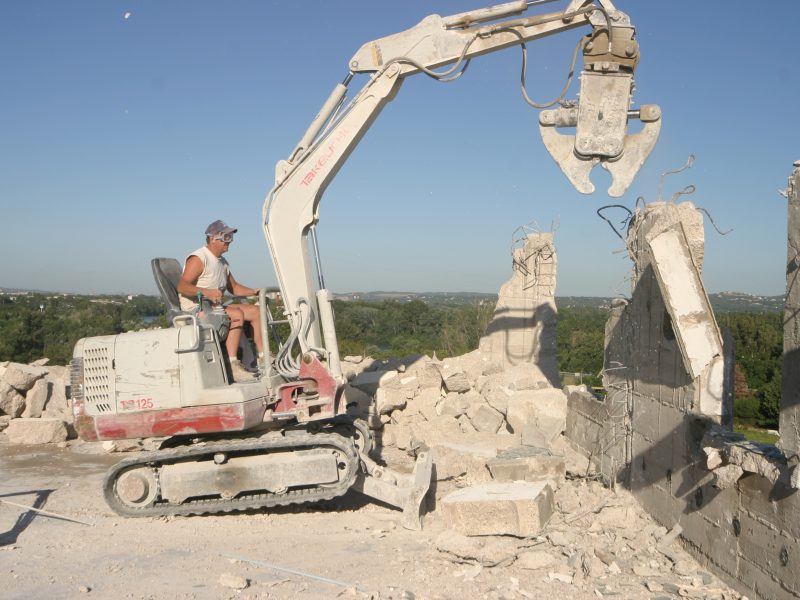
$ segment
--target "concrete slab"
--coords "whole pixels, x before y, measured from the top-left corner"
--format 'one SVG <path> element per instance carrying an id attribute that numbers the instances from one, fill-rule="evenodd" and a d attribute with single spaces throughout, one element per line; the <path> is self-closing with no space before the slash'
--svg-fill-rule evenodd
<path id="1" fill-rule="evenodd" d="M 13 444 L 39 444 L 56 443 L 66 441 L 67 437 L 67 431 L 65 423 L 59 419 L 47 418 L 20 418 L 11 420 L 5 432 L 8 437 L 9 442 Z"/>
<path id="2" fill-rule="evenodd" d="M 553 488 L 558 487 L 559 483 L 564 480 L 566 473 L 564 456 L 555 455 L 545 448 L 527 447 L 518 447 L 500 453 L 486 463 L 493 478 L 498 481 L 512 481 L 551 482 Z"/>
<path id="3" fill-rule="evenodd" d="M 723 352 L 721 335 L 715 321 L 708 297 L 706 293 L 698 270 L 693 261 L 688 242 L 679 224 L 647 240 L 653 255 L 653 267 L 668 311 L 672 320 L 672 326 L 682 351 L 685 365 L 694 378 L 698 377 L 715 356 L 721 356 Z M 723 394 L 720 388 L 719 398 Z"/>
<path id="4" fill-rule="evenodd" d="M 553 491 L 550 485 L 544 482 L 511 482 L 509 483 L 492 483 L 460 489 L 446 496 L 441 502 L 444 519 L 449 527 L 467 536 L 498 535 L 509 535 L 523 537 L 536 535 L 549 520 L 554 511 Z"/>

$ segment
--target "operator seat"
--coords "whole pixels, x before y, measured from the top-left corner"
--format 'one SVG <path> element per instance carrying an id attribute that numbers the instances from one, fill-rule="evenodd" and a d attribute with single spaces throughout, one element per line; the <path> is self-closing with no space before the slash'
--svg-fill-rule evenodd
<path id="1" fill-rule="evenodd" d="M 171 325 L 175 317 L 190 314 L 181 309 L 179 295 L 177 291 L 177 286 L 182 274 L 182 269 L 180 264 L 176 259 L 172 258 L 159 257 L 151 260 L 152 271 L 157 285 L 167 309 L 167 321 Z"/>
<path id="2" fill-rule="evenodd" d="M 177 286 L 182 275 L 182 267 L 176 259 L 172 258 L 159 257 L 151 260 L 151 264 L 155 280 L 167 309 L 166 317 L 171 327 L 174 317 L 193 314 L 181 309 Z M 198 318 L 198 321 L 215 328 L 220 340 L 224 342 L 230 329 L 230 319 L 223 310 L 211 310 L 209 304 Z M 209 302 L 206 298 L 200 302 Z"/>

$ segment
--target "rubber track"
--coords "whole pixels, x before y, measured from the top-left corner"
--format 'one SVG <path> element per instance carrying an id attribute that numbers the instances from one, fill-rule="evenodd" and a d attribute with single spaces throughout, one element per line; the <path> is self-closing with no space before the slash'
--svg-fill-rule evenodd
<path id="1" fill-rule="evenodd" d="M 293 432 L 285 436 L 266 436 L 261 438 L 207 443 L 196 446 L 156 451 L 121 461 L 107 473 L 103 483 L 103 491 L 106 502 L 115 513 L 126 517 L 152 517 L 182 515 L 202 515 L 273 507 L 331 499 L 343 495 L 353 484 L 359 468 L 359 459 L 351 438 L 335 433 L 305 433 Z M 219 452 L 251 454 L 259 450 L 266 451 L 292 449 L 299 449 L 330 448 L 341 451 L 347 459 L 347 469 L 340 472 L 340 481 L 335 484 L 327 484 L 323 487 L 303 488 L 279 494 L 267 492 L 249 494 L 245 492 L 230 500 L 219 498 L 188 500 L 178 506 L 158 499 L 153 505 L 137 508 L 131 507 L 122 502 L 116 494 L 114 483 L 117 477 L 130 467 L 137 465 L 148 465 L 155 469 L 166 464 L 184 462 L 188 459 L 206 457 Z"/>

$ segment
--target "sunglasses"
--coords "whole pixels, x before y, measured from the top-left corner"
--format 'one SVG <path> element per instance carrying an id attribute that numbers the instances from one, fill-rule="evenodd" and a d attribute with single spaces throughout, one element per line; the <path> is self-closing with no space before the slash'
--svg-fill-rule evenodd
<path id="1" fill-rule="evenodd" d="M 218 234 L 214 236 L 214 239 L 220 241 L 224 243 L 231 243 L 233 240 L 233 234 L 231 233 L 227 233 L 223 234 Z"/>

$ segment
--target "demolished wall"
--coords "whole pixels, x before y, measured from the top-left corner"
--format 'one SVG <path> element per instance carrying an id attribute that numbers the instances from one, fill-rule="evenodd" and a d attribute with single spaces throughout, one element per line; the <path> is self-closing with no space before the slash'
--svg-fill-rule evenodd
<path id="1" fill-rule="evenodd" d="M 782 386 L 780 420 L 781 445 L 788 454 L 793 455 L 800 453 L 800 282 L 798 278 L 800 274 L 800 161 L 796 161 L 787 189 L 788 209 L 788 227 L 786 277 L 786 292 L 784 316 L 784 358 L 782 368 Z"/>
<path id="2" fill-rule="evenodd" d="M 599 468 L 608 482 L 623 482 L 655 519 L 668 528 L 680 527 L 685 547 L 722 577 L 751 596 L 762 598 L 800 598 L 800 520 L 796 516 L 800 508 L 784 455 L 777 449 L 748 442 L 725 427 L 731 416 L 732 351 L 724 347 L 712 315 L 704 305 L 700 275 L 703 243 L 702 216 L 690 203 L 674 204 L 653 203 L 633 217 L 627 243 L 634 264 L 631 300 L 617 302 L 607 323 L 604 383 L 609 394 L 602 401 L 581 390 L 570 390 L 566 434 Z M 665 272 L 684 256 L 678 279 Z"/>
<path id="3" fill-rule="evenodd" d="M 519 246 L 512 249 L 512 276 L 500 289 L 493 318 L 479 344 L 479 349 L 493 362 L 504 368 L 527 364 L 535 364 L 553 386 L 559 385 L 558 367 L 556 357 L 556 320 L 557 314 L 555 300 L 557 257 L 553 241 L 553 233 L 536 233 L 525 234 Z"/>

